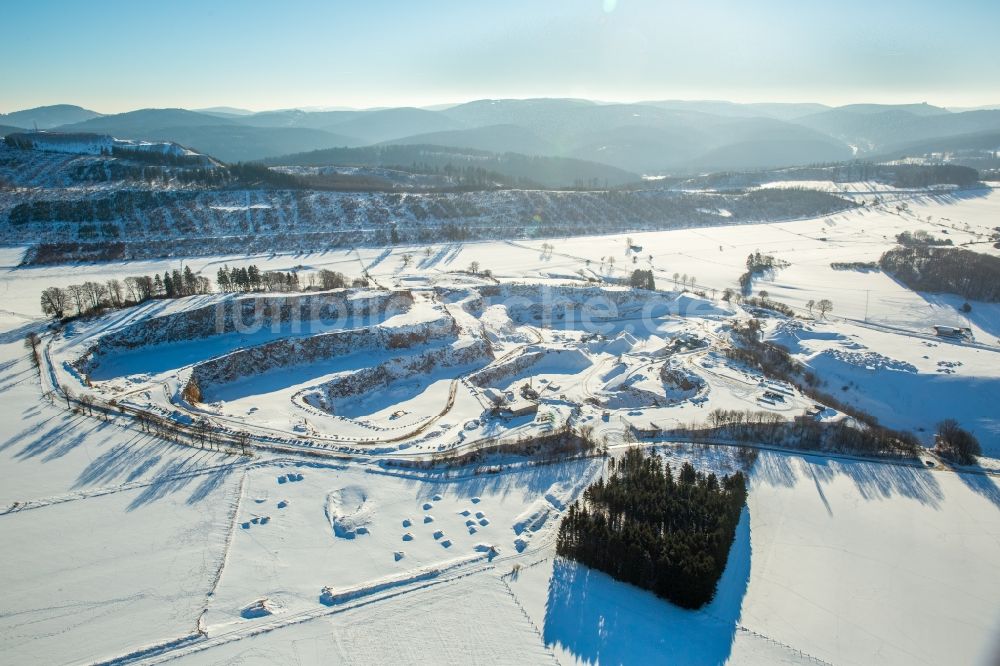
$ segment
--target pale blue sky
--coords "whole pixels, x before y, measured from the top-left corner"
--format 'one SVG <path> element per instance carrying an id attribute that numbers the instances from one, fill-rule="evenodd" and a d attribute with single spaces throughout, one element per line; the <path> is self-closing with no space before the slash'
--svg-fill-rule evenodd
<path id="1" fill-rule="evenodd" d="M 703 0 L 545 0 L 463 1 L 173 0 L 165 2 L 80 0 L 9 0 L 2 11 L 3 38 L 0 42 L 0 111 L 61 102 L 75 103 L 107 113 L 143 107 L 231 105 L 255 109 L 319 106 L 426 105 L 488 97 L 568 96 L 627 101 L 646 99 L 728 99 L 736 101 L 816 101 L 828 103 L 926 101 L 942 105 L 969 106 L 1000 103 L 1000 2 L 983 0 L 925 1 Z"/>

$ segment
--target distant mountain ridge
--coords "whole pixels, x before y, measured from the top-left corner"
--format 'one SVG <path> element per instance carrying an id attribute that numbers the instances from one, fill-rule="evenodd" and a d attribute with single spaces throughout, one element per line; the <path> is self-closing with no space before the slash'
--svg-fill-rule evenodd
<path id="1" fill-rule="evenodd" d="M 431 108 L 410 107 L 324 110 L 290 109 L 256 112 L 230 107 L 216 107 L 199 111 L 180 109 L 143 109 L 108 116 L 72 105 L 41 107 L 0 116 L 0 126 L 106 133 L 120 138 L 173 141 L 228 162 L 258 160 L 325 149 L 381 145 L 435 145 L 449 148 L 577 160 L 603 165 L 631 174 L 692 174 L 708 169 L 722 170 L 792 166 L 873 157 L 949 137 L 1000 132 L 1000 110 L 952 111 L 929 104 L 854 104 L 837 107 L 808 103 L 736 103 L 723 100 L 656 100 L 639 103 L 608 103 L 572 98 L 539 98 L 531 99 L 485 99 Z"/>
<path id="2" fill-rule="evenodd" d="M 301 127 L 256 127 L 245 124 L 234 119 L 180 109 L 144 109 L 125 113 L 99 117 L 57 128 L 61 131 L 106 133 L 121 138 L 172 141 L 228 162 L 259 160 L 269 156 L 288 152 L 357 144 L 355 139 L 318 130 Z"/>
<path id="3" fill-rule="evenodd" d="M 66 104 L 53 105 L 37 107 L 0 115 L 0 125 L 4 125 L 28 129 L 49 129 L 63 125 L 79 122 L 101 116 L 100 113 L 74 105 Z"/>

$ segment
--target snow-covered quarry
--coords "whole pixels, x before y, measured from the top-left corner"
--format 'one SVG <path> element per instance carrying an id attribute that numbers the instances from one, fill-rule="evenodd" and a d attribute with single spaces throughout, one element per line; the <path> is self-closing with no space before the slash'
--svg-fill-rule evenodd
<path id="1" fill-rule="evenodd" d="M 0 550 L 4 596 L 0 606 L 0 662 L 16 664 L 424 663 L 995 664 L 1000 652 L 1000 305 L 914 291 L 881 270 L 830 266 L 876 262 L 900 232 L 926 230 L 983 253 L 998 254 L 989 239 L 1000 218 L 1000 191 L 874 193 L 857 186 L 843 190 L 867 205 L 816 219 L 605 236 L 333 250 L 315 254 L 210 257 L 185 260 L 187 268 L 212 279 L 223 265 L 302 273 L 325 269 L 368 280 L 368 286 L 292 293 L 213 294 L 160 299 L 51 327 L 37 305 L 44 288 L 173 270 L 176 260 L 63 267 L 20 267 L 23 248 L 0 249 Z M 749 495 L 714 600 L 696 612 L 682 608 L 554 554 L 559 522 L 614 458 L 635 446 L 706 472 L 747 474 Z M 919 447 L 905 454 L 868 455 L 823 441 L 808 450 L 790 435 L 750 441 L 713 427 L 712 415 L 738 412 L 823 433 L 839 428 L 868 431 L 860 412 L 895 430 L 912 432 Z M 781 345 L 813 384 L 772 376 L 734 352 L 751 319 L 761 322 L 756 343 Z M 984 454 L 975 465 L 955 465 L 933 449 L 936 424 L 952 417 L 976 435 Z M 753 301 L 728 296 L 758 250 L 777 266 L 752 278 Z M 582 433 L 594 446 L 555 452 L 531 446 L 565 432 Z M 628 286 L 635 269 L 652 272 L 655 290 Z M 970 329 L 967 337 L 936 336 L 934 325 Z M 37 368 L 24 342 L 29 333 L 39 333 Z"/>

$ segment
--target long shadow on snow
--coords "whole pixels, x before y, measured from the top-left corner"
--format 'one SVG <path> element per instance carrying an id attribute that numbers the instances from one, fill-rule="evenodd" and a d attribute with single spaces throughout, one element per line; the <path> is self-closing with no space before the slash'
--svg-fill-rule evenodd
<path id="1" fill-rule="evenodd" d="M 428 269 L 432 268 L 445 259 L 450 250 L 449 246 L 442 246 L 431 257 L 423 257 L 418 264 L 418 268 L 423 269 Z"/>
<path id="2" fill-rule="evenodd" d="M 418 471 L 397 477 L 398 470 L 393 470 L 393 475 L 407 485 L 420 485 L 418 497 L 428 500 L 434 494 L 442 491 L 469 498 L 484 495 L 502 498 L 512 491 L 517 490 L 541 495 L 555 484 L 573 485 L 592 476 L 586 470 L 592 465 L 603 465 L 604 459 L 584 459 L 562 462 L 558 464 L 533 466 L 506 471 L 496 474 L 487 473 L 462 476 L 458 478 L 449 478 L 443 471 Z M 451 471 L 460 473 L 469 474 L 474 467 L 468 467 Z"/>
<path id="3" fill-rule="evenodd" d="M 79 474 L 74 487 L 78 488 L 86 486 L 105 485 L 115 482 L 126 483 L 135 481 L 152 470 L 162 460 L 162 455 L 169 446 L 163 441 L 153 437 L 136 433 L 128 442 L 113 445 L 92 459 L 90 463 Z"/>
<path id="4" fill-rule="evenodd" d="M 930 193 L 914 197 L 909 202 L 919 204 L 955 204 L 962 201 L 988 197 L 992 190 L 988 187 L 971 187 L 962 189 L 946 191 L 939 193 Z"/>
<path id="5" fill-rule="evenodd" d="M 205 464 L 203 459 L 210 456 L 209 452 L 201 451 L 192 454 L 185 459 L 179 459 L 163 467 L 157 475 L 151 480 L 151 484 L 145 487 L 125 509 L 130 512 L 155 501 L 182 490 L 189 486 L 193 481 L 200 481 L 199 485 L 188 499 L 187 504 L 193 504 L 208 496 L 213 488 L 218 487 L 225 478 L 212 480 L 216 473 L 210 473 L 208 482 L 199 475 L 193 475 Z M 227 474 L 231 471 L 227 466 L 224 470 Z"/>
<path id="6" fill-rule="evenodd" d="M 370 271 L 381 263 L 386 259 L 392 254 L 392 249 L 386 249 L 376 257 L 367 265 L 366 270 Z"/>
<path id="7" fill-rule="evenodd" d="M 29 322 L 17 328 L 1 333 L 0 334 L 0 344 L 8 344 L 24 340 L 27 335 L 32 332 L 39 332 L 45 328 L 46 322 Z M 5 364 L 5 368 L 9 365 L 10 364 Z"/>
<path id="8" fill-rule="evenodd" d="M 943 498 L 943 492 L 933 472 L 913 466 L 828 458 L 821 455 L 791 454 L 772 452 L 762 452 L 753 467 L 752 478 L 772 486 L 791 487 L 803 482 L 814 485 L 824 502 L 823 487 L 842 474 L 852 480 L 860 495 L 866 500 L 887 499 L 897 496 L 906 497 L 937 509 Z"/>
<path id="9" fill-rule="evenodd" d="M 0 443 L 0 451 L 4 451 L 19 443 L 33 438 L 40 435 L 44 428 L 52 421 L 58 417 L 50 416 L 49 418 L 32 423 L 18 433 L 13 435 L 7 439 Z M 26 421 L 30 416 L 26 410 L 23 414 L 22 421 Z M 59 426 L 50 426 L 51 429 Z"/>
<path id="10" fill-rule="evenodd" d="M 60 417 L 53 417 L 30 427 L 0 445 L 0 449 L 5 449 L 24 441 L 24 446 L 15 454 L 15 458 L 22 460 L 41 457 L 43 462 L 49 462 L 65 455 L 83 443 L 89 437 L 106 429 L 109 424 L 91 422 L 81 415 L 65 414 Z"/>
<path id="11" fill-rule="evenodd" d="M 31 368 L 27 368 L 20 371 L 10 373 L 0 377 L 0 393 L 3 393 L 26 381 L 34 381 L 36 376 L 36 371 Z"/>
<path id="12" fill-rule="evenodd" d="M 203 479 L 186 501 L 187 505 L 193 505 L 207 498 L 213 492 L 224 484 L 231 474 L 240 467 L 235 464 L 218 469 L 200 478 Z"/>
<path id="13" fill-rule="evenodd" d="M 448 266 L 460 255 L 464 248 L 464 243 L 460 243 L 458 244 L 449 246 L 448 251 L 441 261 L 444 265 Z"/>
<path id="14" fill-rule="evenodd" d="M 988 476 L 979 474 L 958 474 L 959 479 L 972 491 L 977 494 L 982 496 L 991 502 L 1000 510 L 1000 486 L 997 481 Z"/>
<path id="15" fill-rule="evenodd" d="M 275 326 L 269 325 L 252 332 L 231 332 L 138 347 L 133 349 L 113 351 L 96 355 L 89 374 L 90 379 L 101 381 L 138 374 L 156 374 L 224 356 L 234 351 L 248 349 L 282 341 L 297 340 L 319 334 L 349 329 L 373 327 L 383 322 L 391 313 L 382 311 L 364 316 L 309 319 L 296 322 L 285 321 Z"/>
<path id="16" fill-rule="evenodd" d="M 699 611 L 685 610 L 636 587 L 616 581 L 606 574 L 562 558 L 555 559 L 547 597 L 543 634 L 545 645 L 559 645 L 584 663 L 631 664 L 675 663 L 682 664 L 724 664 L 730 656 L 743 601 L 749 581 L 751 560 L 750 519 L 748 511 L 744 508 L 729 555 L 726 568 L 718 584 L 715 599 Z"/>
<path id="17" fill-rule="evenodd" d="M 64 328 L 64 336 L 68 338 L 81 333 L 87 337 L 93 337 L 108 331 L 124 327 L 139 320 L 155 318 L 171 304 L 170 300 L 152 299 L 138 305 L 109 313 L 95 319 L 86 319 L 69 322 Z"/>
<path id="18" fill-rule="evenodd" d="M 112 446 L 91 461 L 80 474 L 74 486 L 78 488 L 127 483 L 141 480 L 146 475 L 150 485 L 145 487 L 128 507 L 129 511 L 186 488 L 194 481 L 198 481 L 198 485 L 186 501 L 188 505 L 198 503 L 209 496 L 214 490 L 222 486 L 231 473 L 242 466 L 235 462 L 201 474 L 197 473 L 207 465 L 217 464 L 213 453 L 178 446 L 147 435 L 136 434 L 128 443 Z M 168 462 L 154 472 L 165 458 Z"/>

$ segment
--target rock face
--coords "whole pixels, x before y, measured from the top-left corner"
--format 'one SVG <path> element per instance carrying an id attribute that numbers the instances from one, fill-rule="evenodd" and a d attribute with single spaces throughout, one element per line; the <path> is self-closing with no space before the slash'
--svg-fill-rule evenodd
<path id="1" fill-rule="evenodd" d="M 341 321 L 354 317 L 364 317 L 378 313 L 391 314 L 408 311 L 414 300 L 410 291 L 371 291 L 355 292 L 339 290 L 314 294 L 293 294 L 272 296 L 254 295 L 221 301 L 202 307 L 150 318 L 146 318 L 103 336 L 91 353 L 98 355 L 136 347 L 203 338 L 221 334 L 239 333 L 286 324 L 300 323 L 304 326 Z"/>
<path id="2" fill-rule="evenodd" d="M 454 341 L 456 334 L 454 321 L 450 317 L 442 316 L 431 321 L 410 325 L 388 327 L 382 325 L 321 334 L 310 337 L 283 339 L 233 352 L 197 365 L 192 375 L 204 392 L 212 384 L 230 382 L 241 377 L 252 376 L 275 369 L 320 361 L 355 352 L 367 350 L 407 349 L 427 344 L 434 340 Z M 412 361 L 405 367 L 413 367 L 413 372 L 419 371 L 419 361 Z M 360 372 L 379 372 L 380 366 Z M 464 357 L 472 359 L 468 351 Z M 441 361 L 448 355 L 442 354 Z"/>
<path id="3" fill-rule="evenodd" d="M 437 367 L 447 367 L 471 364 L 479 362 L 486 364 L 493 358 L 492 351 L 488 343 L 480 339 L 470 343 L 466 341 L 428 350 L 413 356 L 397 358 L 379 365 L 343 374 L 311 391 L 304 396 L 305 401 L 314 407 L 332 412 L 330 405 L 337 399 L 368 393 L 391 382 L 430 372 Z"/>

